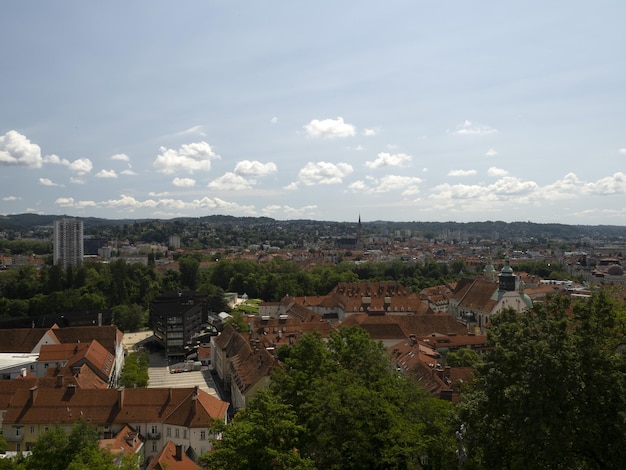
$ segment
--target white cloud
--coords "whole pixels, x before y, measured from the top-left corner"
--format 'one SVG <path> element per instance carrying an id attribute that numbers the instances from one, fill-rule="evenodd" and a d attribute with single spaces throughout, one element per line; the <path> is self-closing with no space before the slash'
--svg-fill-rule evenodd
<path id="1" fill-rule="evenodd" d="M 228 172 L 222 176 L 210 182 L 208 185 L 209 188 L 217 190 L 226 190 L 237 191 L 250 189 L 256 184 L 256 180 L 250 180 L 231 172 Z"/>
<path id="2" fill-rule="evenodd" d="M 493 157 L 497 156 L 497 152 L 492 148 L 490 148 L 486 153 L 485 155 L 489 157 Z"/>
<path id="3" fill-rule="evenodd" d="M 456 130 L 452 134 L 459 135 L 474 135 L 481 136 L 486 135 L 493 134 L 497 132 L 497 130 L 487 125 L 476 123 L 466 120 L 463 124 L 458 125 Z"/>
<path id="4" fill-rule="evenodd" d="M 70 197 L 68 198 L 62 197 L 64 198 L 57 198 L 55 202 L 58 205 L 62 207 L 74 207 L 75 203 L 74 199 Z"/>
<path id="5" fill-rule="evenodd" d="M 90 159 L 86 158 L 80 158 L 72 162 L 68 160 L 63 158 L 63 159 L 56 155 L 52 154 L 44 157 L 43 162 L 56 165 L 61 165 L 69 168 L 73 172 L 81 176 L 91 172 L 93 168 L 93 164 Z"/>
<path id="6" fill-rule="evenodd" d="M 178 211 L 183 211 L 190 212 L 202 210 L 215 210 L 245 215 L 255 215 L 256 209 L 252 206 L 241 205 L 237 203 L 227 201 L 217 198 L 210 198 L 206 197 L 189 201 L 168 198 L 140 200 L 132 196 L 122 194 L 118 199 L 113 199 L 97 203 L 98 206 L 116 209 L 126 211 L 131 211 L 147 208 L 153 210 Z M 81 204 L 74 202 L 72 199 L 72 204 Z"/>
<path id="7" fill-rule="evenodd" d="M 346 163 L 341 163 L 335 164 L 328 162 L 320 161 L 322 162 L 308 162 L 306 166 L 299 171 L 298 178 L 299 181 L 308 186 L 316 184 L 338 184 L 342 182 L 343 178 L 353 172 L 353 167 Z"/>
<path id="8" fill-rule="evenodd" d="M 209 171 L 211 168 L 211 160 L 222 158 L 214 152 L 208 143 L 201 141 L 201 142 L 183 145 L 177 150 L 161 147 L 160 152 L 153 164 L 157 171 L 167 174 L 174 173 L 180 171 L 191 173 L 198 171 Z"/>
<path id="9" fill-rule="evenodd" d="M 342 138 L 356 135 L 356 130 L 355 126 L 344 122 L 343 117 L 338 117 L 335 119 L 327 119 L 321 120 L 315 119 L 304 126 L 306 132 L 309 137 Z"/>
<path id="10" fill-rule="evenodd" d="M 197 125 L 182 131 L 181 131 L 175 134 L 178 136 L 201 136 L 203 137 L 207 135 L 204 131 L 204 127 L 200 125 Z"/>
<path id="11" fill-rule="evenodd" d="M 379 130 L 375 128 L 366 128 L 362 131 L 362 135 L 365 136 L 374 136 L 378 134 Z"/>
<path id="12" fill-rule="evenodd" d="M 39 178 L 39 183 L 44 186 L 59 186 L 58 184 L 47 178 Z"/>
<path id="13" fill-rule="evenodd" d="M 121 153 L 120 154 L 116 154 L 112 156 L 111 155 L 111 160 L 118 161 L 130 162 L 130 158 L 128 155 Z"/>
<path id="14" fill-rule="evenodd" d="M 11 202 L 23 199 L 21 197 L 11 196 L 6 196 L 2 198 L 2 200 L 7 202 Z"/>
<path id="15" fill-rule="evenodd" d="M 372 169 L 380 168 L 389 166 L 396 167 L 400 167 L 408 165 L 411 162 L 412 158 L 411 156 L 404 153 L 392 154 L 386 152 L 382 152 L 377 155 L 376 160 L 372 161 L 368 161 L 364 164 L 368 167 Z"/>
<path id="16" fill-rule="evenodd" d="M 14 130 L 10 130 L 4 136 L 0 136 L 0 165 L 7 166 L 23 166 L 31 168 L 41 168 L 43 160 L 41 154 L 41 149 L 37 144 L 33 144 L 25 136 Z"/>
<path id="17" fill-rule="evenodd" d="M 505 170 L 500 168 L 494 167 L 490 167 L 487 171 L 487 172 L 489 176 L 502 177 L 508 175 L 508 171 Z"/>
<path id="18" fill-rule="evenodd" d="M 85 182 L 83 179 L 74 177 L 70 177 L 70 182 L 74 184 L 77 184 L 81 185 L 86 183 Z"/>
<path id="19" fill-rule="evenodd" d="M 620 194 L 626 194 L 626 173 L 618 172 L 612 175 L 600 179 L 595 182 L 586 183 L 583 188 L 584 192 L 590 194 L 602 196 Z"/>
<path id="20" fill-rule="evenodd" d="M 269 175 L 277 171 L 277 166 L 273 162 L 263 163 L 255 161 L 244 160 L 237 163 L 234 170 L 234 173 L 246 177 L 261 177 Z"/>
<path id="21" fill-rule="evenodd" d="M 283 187 L 284 189 L 289 190 L 291 191 L 296 190 L 299 188 L 299 182 L 293 182 Z"/>
<path id="22" fill-rule="evenodd" d="M 466 170 L 456 169 L 458 170 L 453 170 L 449 171 L 448 176 L 457 177 L 472 176 L 477 174 L 476 170 Z"/>
<path id="23" fill-rule="evenodd" d="M 292 219 L 304 217 L 313 217 L 318 206 L 316 205 L 309 205 L 297 208 L 286 205 L 270 205 L 261 210 L 262 214 L 269 217 L 275 217 L 288 219 Z"/>
<path id="24" fill-rule="evenodd" d="M 273 124 L 277 124 L 278 122 L 278 117 L 273 117 L 270 119 L 270 123 Z"/>
<path id="25" fill-rule="evenodd" d="M 99 178 L 117 178 L 118 176 L 114 170 L 105 170 L 104 169 L 95 174 L 95 176 Z"/>
<path id="26" fill-rule="evenodd" d="M 196 182 L 196 180 L 191 178 L 181 178 L 177 177 L 172 180 L 172 184 L 177 187 L 191 187 L 195 186 Z"/>
<path id="27" fill-rule="evenodd" d="M 123 170 L 119 173 L 126 176 L 134 176 L 138 174 L 131 169 L 129 168 L 124 170 Z"/>
<path id="28" fill-rule="evenodd" d="M 354 192 L 379 193 L 385 193 L 393 191 L 399 191 L 402 195 L 407 196 L 418 194 L 420 192 L 419 185 L 424 181 L 418 177 L 395 175 L 387 175 L 380 178 L 367 177 L 367 181 L 359 180 L 352 183 L 347 187 Z"/>

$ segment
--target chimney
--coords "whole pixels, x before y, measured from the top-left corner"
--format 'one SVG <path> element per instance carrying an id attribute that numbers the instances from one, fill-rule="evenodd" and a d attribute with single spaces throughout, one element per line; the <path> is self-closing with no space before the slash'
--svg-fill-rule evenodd
<path id="1" fill-rule="evenodd" d="M 124 404 L 124 387 L 117 389 L 117 402 L 118 408 L 121 410 L 123 408 Z"/>
<path id="2" fill-rule="evenodd" d="M 182 445 L 180 444 L 176 444 L 175 449 L 175 456 L 174 456 L 176 461 L 182 461 Z"/>
<path id="3" fill-rule="evenodd" d="M 67 391 L 69 395 L 73 395 L 74 394 L 76 390 L 76 385 L 73 383 L 71 383 L 67 385 Z"/>
<path id="4" fill-rule="evenodd" d="M 38 389 L 38 388 L 39 387 L 35 386 L 31 388 L 30 389 L 30 399 L 33 404 L 37 395 Z"/>

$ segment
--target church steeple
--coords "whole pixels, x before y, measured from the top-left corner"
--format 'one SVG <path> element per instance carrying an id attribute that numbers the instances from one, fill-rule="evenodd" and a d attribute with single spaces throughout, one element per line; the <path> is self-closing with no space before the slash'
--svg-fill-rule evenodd
<path id="1" fill-rule="evenodd" d="M 499 277 L 499 291 L 515 291 L 516 278 L 510 265 L 509 257 L 505 257 L 505 264 L 501 270 Z"/>
<path id="2" fill-rule="evenodd" d="M 360 212 L 359 214 L 357 228 L 356 238 L 356 243 L 357 247 L 361 247 L 362 245 L 362 226 Z"/>

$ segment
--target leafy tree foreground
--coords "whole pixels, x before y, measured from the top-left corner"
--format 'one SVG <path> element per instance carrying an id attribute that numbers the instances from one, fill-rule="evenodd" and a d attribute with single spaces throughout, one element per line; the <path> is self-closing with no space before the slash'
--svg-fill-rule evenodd
<path id="1" fill-rule="evenodd" d="M 622 352 L 626 327 L 624 307 L 603 291 L 586 300 L 571 303 L 567 297 L 556 297 L 524 314 L 506 311 L 494 318 L 490 331 L 490 342 L 494 349 L 479 366 L 473 390 L 465 395 L 459 409 L 461 421 L 466 424 L 467 468 L 508 469 L 622 469 L 626 458 L 626 358 Z"/>
<path id="2" fill-rule="evenodd" d="M 371 340 L 365 331 L 357 327 L 341 327 L 337 333 L 332 334 L 327 343 L 317 334 L 305 334 L 296 345 L 283 347 L 277 351 L 285 366 L 274 372 L 269 390 L 262 392 L 227 425 L 220 425 L 212 430 L 223 438 L 214 442 L 214 451 L 201 457 L 202 463 L 212 469 L 323 469 L 454 468 L 456 464 L 454 434 L 449 417 L 451 404 L 429 397 L 403 376 L 393 370 L 381 344 Z"/>

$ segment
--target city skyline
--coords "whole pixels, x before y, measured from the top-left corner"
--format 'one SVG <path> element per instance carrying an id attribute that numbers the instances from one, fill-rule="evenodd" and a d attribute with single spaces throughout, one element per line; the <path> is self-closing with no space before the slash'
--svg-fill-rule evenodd
<path id="1" fill-rule="evenodd" d="M 616 2 L 593 5 L 578 0 L 563 6 L 536 2 L 495 3 L 363 2 L 354 5 L 323 1 L 307 5 L 275 1 L 260 3 L 192 1 L 178 4 L 151 2 L 80 4 L 63 1 L 8 2 L 0 19 L 0 40 L 11 54 L 0 75 L 0 214 L 37 213 L 114 219 L 196 217 L 217 214 L 352 222 L 360 213 L 364 220 L 466 222 L 492 220 L 594 225 L 626 225 L 626 194 L 624 114 L 626 68 L 618 49 L 626 38 L 621 22 L 626 6 Z"/>

